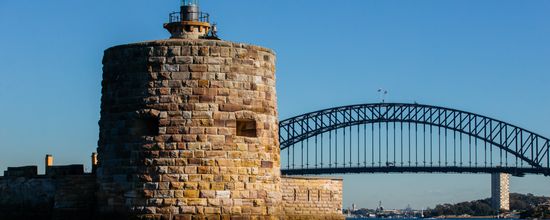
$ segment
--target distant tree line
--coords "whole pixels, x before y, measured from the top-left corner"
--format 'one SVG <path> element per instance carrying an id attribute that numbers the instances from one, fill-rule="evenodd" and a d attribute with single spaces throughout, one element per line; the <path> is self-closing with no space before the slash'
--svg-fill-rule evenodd
<path id="1" fill-rule="evenodd" d="M 494 215 L 495 213 L 491 207 L 490 199 L 484 199 L 482 200 L 473 201 L 467 202 L 463 202 L 455 204 L 441 204 L 432 209 L 428 208 L 425 214 L 428 217 L 455 215 L 463 215 L 465 214 L 473 216 L 483 216 Z"/>
<path id="2" fill-rule="evenodd" d="M 429 208 L 425 213 L 427 217 L 445 216 L 452 215 L 463 215 L 465 214 L 473 216 L 488 216 L 497 214 L 496 210 L 492 210 L 490 198 L 480 200 L 467 202 L 463 202 L 455 204 L 445 204 L 437 205 L 434 209 Z M 550 218 L 549 204 L 550 198 L 542 196 L 535 196 L 532 194 L 528 194 L 510 193 L 510 208 L 514 211 L 520 212 L 522 218 Z"/>

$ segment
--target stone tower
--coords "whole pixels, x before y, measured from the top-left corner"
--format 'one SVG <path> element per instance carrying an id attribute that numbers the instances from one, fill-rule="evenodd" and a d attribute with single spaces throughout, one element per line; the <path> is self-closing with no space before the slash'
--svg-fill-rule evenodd
<path id="1" fill-rule="evenodd" d="M 211 217 L 257 217 L 265 219 L 274 219 L 281 214 L 280 157 L 278 138 L 278 119 L 275 88 L 275 55 L 271 50 L 256 46 L 209 39 L 210 26 L 208 16 L 198 11 L 198 2 L 185 0 L 182 4 L 182 11 L 172 15 L 170 21 L 165 26 L 171 33 L 172 39 L 143 42 L 112 47 L 105 51 L 103 62 L 102 96 L 97 175 L 99 188 L 98 197 L 98 211 L 103 215 L 127 216 L 148 219 L 185 219 Z"/>

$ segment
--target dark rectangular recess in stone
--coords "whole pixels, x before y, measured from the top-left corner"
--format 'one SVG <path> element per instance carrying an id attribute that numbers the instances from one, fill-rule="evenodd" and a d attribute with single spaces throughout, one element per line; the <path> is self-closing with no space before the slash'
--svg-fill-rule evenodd
<path id="1" fill-rule="evenodd" d="M 130 127 L 130 131 L 132 135 L 137 137 L 148 136 L 155 136 L 159 135 L 159 121 L 157 118 L 151 117 L 141 117 L 143 118 L 138 118 L 131 122 Z"/>
<path id="2" fill-rule="evenodd" d="M 261 167 L 264 168 L 273 168 L 274 164 L 272 161 L 261 161 Z"/>
<path id="3" fill-rule="evenodd" d="M 237 135 L 237 136 L 250 137 L 257 137 L 257 132 L 256 121 L 252 119 L 239 119 L 236 121 Z"/>

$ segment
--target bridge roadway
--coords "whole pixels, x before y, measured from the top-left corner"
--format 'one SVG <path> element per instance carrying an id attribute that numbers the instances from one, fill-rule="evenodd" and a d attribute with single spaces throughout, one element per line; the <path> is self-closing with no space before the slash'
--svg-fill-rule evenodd
<path id="1" fill-rule="evenodd" d="M 498 173 L 505 173 L 520 177 L 524 176 L 526 174 L 541 174 L 540 170 L 536 168 L 518 168 L 508 167 L 494 168 L 490 167 L 486 168 L 482 167 L 405 167 L 388 166 L 384 167 L 355 167 L 343 168 L 345 167 L 337 168 L 307 168 L 285 169 L 281 169 L 282 175 L 311 175 L 334 174 L 348 174 L 371 173 L 491 173 L 489 174 Z M 546 170 L 545 176 L 550 176 L 550 170 Z"/>

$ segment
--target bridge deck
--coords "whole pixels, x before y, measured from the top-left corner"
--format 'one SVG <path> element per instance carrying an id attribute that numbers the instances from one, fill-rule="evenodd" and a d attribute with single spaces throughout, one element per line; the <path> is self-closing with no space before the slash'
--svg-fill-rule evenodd
<path id="1" fill-rule="evenodd" d="M 281 169 L 283 175 L 309 175 L 332 174 L 342 174 L 365 173 L 508 173 L 517 176 L 523 176 L 526 174 L 540 174 L 542 173 L 547 176 L 550 176 L 550 169 L 545 169 L 542 171 L 538 168 L 526 168 L 504 167 L 495 168 L 491 167 L 436 167 L 429 166 L 425 167 L 351 167 L 343 168 L 345 167 L 333 168 L 314 168 L 292 169 Z"/>

